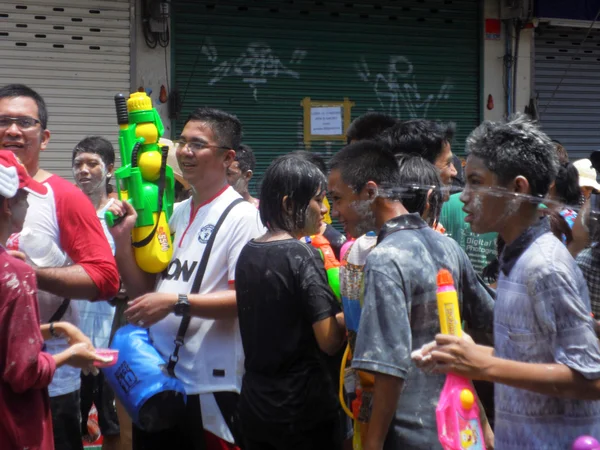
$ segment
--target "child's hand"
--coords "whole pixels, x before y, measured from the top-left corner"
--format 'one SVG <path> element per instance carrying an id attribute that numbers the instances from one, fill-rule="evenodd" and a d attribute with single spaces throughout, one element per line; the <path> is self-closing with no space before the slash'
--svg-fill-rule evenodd
<path id="1" fill-rule="evenodd" d="M 98 374 L 98 369 L 92 364 L 96 361 L 105 363 L 111 361 L 111 358 L 106 358 L 98 355 L 93 347 L 84 343 L 78 343 L 69 347 L 65 352 L 68 352 L 68 357 L 67 364 L 80 369 L 85 372 L 94 374 Z"/>
<path id="2" fill-rule="evenodd" d="M 417 367 L 426 373 L 438 372 L 437 367 L 439 364 L 438 360 L 432 358 L 432 352 L 440 349 L 439 345 L 434 340 L 422 346 L 420 349 L 411 352 L 411 358 Z M 469 343 L 474 344 L 473 338 L 464 332 L 462 339 Z"/>
<path id="3" fill-rule="evenodd" d="M 78 328 L 74 325 L 70 323 L 66 322 L 58 322 L 53 326 L 58 334 L 66 337 L 68 343 L 71 345 L 79 343 L 83 343 L 89 346 L 89 347 L 93 347 L 91 340 Z"/>
<path id="4" fill-rule="evenodd" d="M 436 363 L 433 371 L 436 373 L 453 373 L 471 379 L 475 379 L 486 380 L 486 374 L 491 364 L 493 348 L 478 345 L 466 334 L 462 339 L 455 336 L 438 334 L 436 338 L 435 346 L 428 349 L 424 356 L 430 356 L 431 360 Z"/>
<path id="5" fill-rule="evenodd" d="M 422 346 L 420 349 L 411 352 L 411 358 L 417 367 L 426 373 L 432 373 L 435 368 L 436 363 L 431 357 L 431 351 L 436 348 L 436 341 L 432 341 Z"/>

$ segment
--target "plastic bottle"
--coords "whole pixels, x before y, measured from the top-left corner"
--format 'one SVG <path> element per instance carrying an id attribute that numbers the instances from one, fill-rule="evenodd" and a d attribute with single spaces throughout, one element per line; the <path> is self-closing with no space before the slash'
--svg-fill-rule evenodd
<path id="1" fill-rule="evenodd" d="M 29 228 L 24 228 L 21 232 L 18 238 L 19 249 L 24 252 L 31 261 L 38 267 L 61 267 L 67 264 L 68 259 L 67 255 L 63 252 L 49 236 L 39 231 L 34 231 Z"/>
<path id="2" fill-rule="evenodd" d="M 485 450 L 484 438 L 479 417 L 480 411 L 476 399 L 476 394 L 469 380 L 453 374 L 448 374 L 436 409 L 439 442 L 445 450 L 459 450 L 463 449 L 476 450 Z M 450 334 L 461 337 L 462 333 L 458 300 L 451 273 L 442 268 L 438 273 L 437 280 L 437 298 L 441 332 L 445 334 Z"/>

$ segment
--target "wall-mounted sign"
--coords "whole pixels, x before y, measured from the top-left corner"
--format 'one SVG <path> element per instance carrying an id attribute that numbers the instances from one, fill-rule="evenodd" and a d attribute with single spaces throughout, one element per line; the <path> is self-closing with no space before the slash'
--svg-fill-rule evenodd
<path id="1" fill-rule="evenodd" d="M 343 114 L 342 107 L 311 107 L 310 112 L 311 120 L 310 118 L 311 132 L 312 135 L 337 136 L 344 134 L 343 125 Z"/>
<path id="2" fill-rule="evenodd" d="M 351 108 L 355 104 L 345 97 L 343 102 L 327 101 L 313 101 L 307 97 L 301 103 L 304 109 L 304 143 L 309 148 L 311 141 L 332 141 L 337 140 L 346 141 L 345 133 L 351 121 Z"/>

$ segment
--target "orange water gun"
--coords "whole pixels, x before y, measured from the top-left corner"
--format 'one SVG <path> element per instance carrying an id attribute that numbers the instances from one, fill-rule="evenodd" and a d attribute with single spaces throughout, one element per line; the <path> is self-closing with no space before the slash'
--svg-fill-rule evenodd
<path id="1" fill-rule="evenodd" d="M 306 243 L 310 244 L 315 248 L 319 250 L 323 259 L 328 280 L 328 283 L 339 302 L 341 300 L 340 291 L 339 268 L 341 264 L 337 259 L 328 240 L 322 235 L 314 235 L 306 238 Z"/>

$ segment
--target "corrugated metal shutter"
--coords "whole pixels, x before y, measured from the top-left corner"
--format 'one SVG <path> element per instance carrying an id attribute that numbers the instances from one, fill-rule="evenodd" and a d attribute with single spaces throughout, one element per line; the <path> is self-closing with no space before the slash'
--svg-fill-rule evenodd
<path id="1" fill-rule="evenodd" d="M 4 0 L 0 6 L 0 84 L 23 83 L 38 91 L 45 99 L 49 112 L 48 129 L 52 132 L 48 149 L 41 154 L 41 167 L 60 175 L 71 179 L 71 151 L 79 140 L 88 135 L 102 135 L 117 144 L 117 130 L 113 97 L 116 92 L 128 92 L 130 88 L 130 23 L 129 0 L 30 0 L 24 1 Z"/>
<path id="2" fill-rule="evenodd" d="M 257 155 L 257 179 L 276 155 L 304 148 L 302 98 L 324 101 L 342 101 L 346 97 L 353 101 L 352 119 L 370 110 L 384 111 L 403 119 L 425 117 L 457 122 L 456 150 L 463 152 L 465 136 L 480 122 L 480 45 L 481 25 L 478 3 L 468 0 L 431 0 L 381 1 L 374 4 L 345 1 L 183 1 L 173 1 L 175 82 L 184 102 L 175 130 L 179 132 L 189 110 L 202 105 L 220 108 L 236 114 L 244 124 L 245 142 L 253 147 Z M 313 142 L 311 150 L 327 156 L 340 149 L 342 142 Z"/>
<path id="3" fill-rule="evenodd" d="M 542 127 L 552 138 L 560 141 L 568 151 L 572 159 L 587 158 L 592 151 L 600 149 L 600 30 L 594 28 L 582 46 L 581 44 L 587 32 L 587 28 L 555 27 L 542 23 L 536 31 L 535 44 L 535 89 L 538 100 L 538 111 Z"/>

